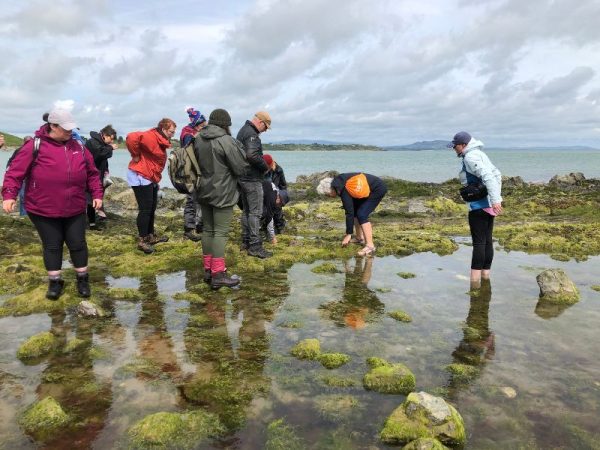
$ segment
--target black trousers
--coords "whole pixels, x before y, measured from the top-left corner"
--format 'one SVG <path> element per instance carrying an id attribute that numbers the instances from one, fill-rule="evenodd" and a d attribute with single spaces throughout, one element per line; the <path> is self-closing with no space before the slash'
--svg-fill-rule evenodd
<path id="1" fill-rule="evenodd" d="M 138 206 L 138 214 L 136 222 L 139 236 L 144 237 L 154 233 L 154 226 L 155 212 L 157 207 L 158 191 L 158 184 L 154 183 L 144 186 L 132 186 Z"/>
<path id="2" fill-rule="evenodd" d="M 472 238 L 473 250 L 472 256 L 471 269 L 476 270 L 487 270 L 491 268 L 494 252 L 492 238 L 494 220 L 494 216 L 489 214 L 482 209 L 469 211 L 469 225 Z"/>
<path id="3" fill-rule="evenodd" d="M 82 268 L 87 266 L 88 262 L 88 249 L 85 237 L 86 221 L 86 215 L 82 213 L 76 216 L 64 218 L 51 218 L 28 213 L 30 219 L 36 228 L 42 241 L 43 249 L 43 256 L 45 267 L 47 271 L 56 271 L 61 269 L 63 256 L 63 246 L 66 243 L 69 250 L 72 263 L 75 268 Z"/>

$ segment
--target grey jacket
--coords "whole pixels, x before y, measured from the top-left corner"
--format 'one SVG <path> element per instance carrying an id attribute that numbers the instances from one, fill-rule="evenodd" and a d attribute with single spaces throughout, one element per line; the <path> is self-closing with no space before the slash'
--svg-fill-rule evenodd
<path id="1" fill-rule="evenodd" d="M 243 148 L 240 142 L 227 134 L 225 130 L 215 125 L 209 125 L 200 131 L 194 143 L 194 148 L 201 170 L 201 178 L 199 187 L 196 194 L 198 203 L 219 208 L 223 208 L 235 205 L 239 196 L 237 186 L 238 179 L 246 170 L 248 166 Z"/>
<path id="2" fill-rule="evenodd" d="M 481 179 L 488 191 L 488 198 L 490 205 L 502 202 L 501 191 L 502 181 L 500 172 L 492 163 L 486 154 L 482 151 L 484 144 L 479 140 L 472 138 L 462 155 L 463 160 L 467 171 L 472 174 Z M 459 178 L 461 184 L 467 185 L 467 177 L 464 169 L 460 169 Z"/>

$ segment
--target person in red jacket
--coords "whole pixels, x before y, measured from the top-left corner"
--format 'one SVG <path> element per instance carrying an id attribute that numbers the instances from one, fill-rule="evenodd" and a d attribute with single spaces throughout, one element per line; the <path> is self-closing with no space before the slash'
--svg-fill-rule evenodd
<path id="1" fill-rule="evenodd" d="M 77 127 L 70 112 L 65 110 L 55 109 L 49 113 L 47 121 L 35 134 L 35 138 L 27 142 L 16 155 L 5 174 L 2 190 L 3 202 L 3 210 L 8 213 L 14 211 L 18 194 L 24 180 L 27 179 L 25 197 L 25 208 L 42 241 L 44 262 L 49 278 L 49 285 L 46 297 L 51 300 L 56 300 L 61 295 L 64 285 L 61 275 L 63 247 L 66 242 L 77 277 L 77 287 L 80 297 L 90 297 L 90 290 L 88 272 L 88 250 L 85 236 L 86 224 L 86 191 L 91 193 L 94 207 L 98 210 L 102 205 L 103 191 L 98 172 L 91 154 L 79 142 L 72 138 L 72 130 Z M 39 139 L 39 151 L 34 155 L 35 142 Z"/>
<path id="2" fill-rule="evenodd" d="M 127 137 L 126 144 L 132 158 L 128 166 L 127 180 L 134 192 L 138 206 L 137 226 L 138 230 L 138 249 L 148 254 L 154 253 L 154 244 L 168 241 L 168 237 L 155 234 L 154 227 L 154 222 L 158 196 L 159 184 L 167 159 L 167 149 L 171 146 L 170 139 L 175 135 L 176 123 L 168 118 L 163 118 L 156 127 L 147 131 L 130 133 Z"/>

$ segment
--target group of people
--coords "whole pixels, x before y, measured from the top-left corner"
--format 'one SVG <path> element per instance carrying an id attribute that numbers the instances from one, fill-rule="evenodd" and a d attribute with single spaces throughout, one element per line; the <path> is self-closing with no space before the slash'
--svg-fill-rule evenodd
<path id="1" fill-rule="evenodd" d="M 281 208 L 289 200 L 284 172 L 270 155 L 264 155 L 260 135 L 271 128 L 271 118 L 268 112 L 259 111 L 241 127 L 235 139 L 231 133 L 231 116 L 225 109 L 214 109 L 207 120 L 199 111 L 191 108 L 187 111 L 190 121 L 180 134 L 180 146 L 192 145 L 201 172 L 196 190 L 188 196 L 184 210 L 184 236 L 194 241 L 201 240 L 205 282 L 214 289 L 238 286 L 240 277 L 228 273 L 225 261 L 225 249 L 233 216 L 233 207 L 239 203 L 241 208 L 241 249 L 253 257 L 267 258 L 273 255 L 263 247 L 261 228 L 272 243 L 286 224 Z M 111 125 L 92 133 L 84 145 L 74 136 L 77 126 L 69 110 L 55 109 L 44 116 L 45 122 L 14 156 L 5 174 L 2 190 L 4 212 L 14 211 L 19 190 L 25 185 L 25 208 L 42 241 L 44 261 L 49 281 L 47 299 L 55 300 L 62 294 L 64 283 L 61 276 L 63 247 L 66 242 L 76 273 L 77 289 L 80 296 L 89 298 L 88 251 L 85 235 L 87 215 L 90 226 L 95 223 L 96 213 L 101 210 L 108 171 L 108 160 L 116 146 L 116 132 Z M 131 158 L 127 171 L 127 181 L 134 193 L 138 208 L 136 222 L 138 234 L 137 248 L 145 253 L 153 253 L 155 244 L 168 241 L 168 237 L 157 233 L 154 226 L 160 180 L 177 126 L 172 119 L 164 118 L 151 130 L 129 133 L 126 142 Z M 493 255 L 492 234 L 494 217 L 502 212 L 501 174 L 482 151 L 483 143 L 460 131 L 449 144 L 464 161 L 459 176 L 463 186 L 478 183 L 488 188 L 485 196 L 469 203 L 469 223 L 473 240 L 471 278 L 473 282 L 489 277 Z M 372 256 L 376 250 L 370 216 L 388 191 L 385 182 L 374 175 L 361 173 L 344 173 L 335 177 L 323 179 L 317 188 L 318 193 L 341 199 L 346 217 L 346 231 L 340 245 L 358 244 L 362 246 L 357 256 Z"/>

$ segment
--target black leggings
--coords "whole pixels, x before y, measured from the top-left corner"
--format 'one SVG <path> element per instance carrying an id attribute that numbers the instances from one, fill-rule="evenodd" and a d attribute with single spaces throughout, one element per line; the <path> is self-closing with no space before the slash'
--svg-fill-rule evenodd
<path id="1" fill-rule="evenodd" d="M 482 209 L 469 211 L 469 225 L 472 238 L 473 250 L 472 256 L 471 269 L 476 270 L 490 270 L 494 254 L 492 236 L 494 220 L 494 216 L 489 214 Z"/>
<path id="2" fill-rule="evenodd" d="M 88 250 L 85 237 L 86 221 L 86 215 L 82 213 L 76 216 L 61 218 L 52 218 L 28 213 L 30 219 L 36 228 L 43 244 L 43 256 L 45 267 L 47 271 L 57 271 L 62 269 L 63 246 L 65 242 L 69 250 L 72 263 L 75 268 L 80 268 L 87 267 L 88 261 Z"/>
<path id="3" fill-rule="evenodd" d="M 157 207 L 158 189 L 158 184 L 154 183 L 144 186 L 132 186 L 138 205 L 138 210 L 137 223 L 138 233 L 140 237 L 145 237 L 150 234 L 154 234 L 154 226 L 155 212 Z"/>

